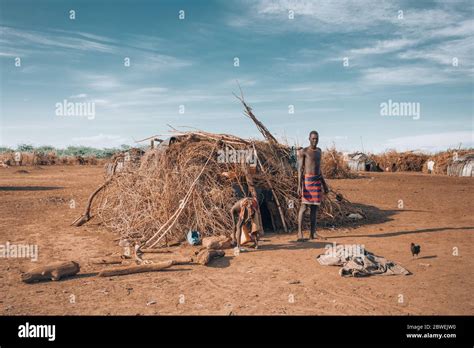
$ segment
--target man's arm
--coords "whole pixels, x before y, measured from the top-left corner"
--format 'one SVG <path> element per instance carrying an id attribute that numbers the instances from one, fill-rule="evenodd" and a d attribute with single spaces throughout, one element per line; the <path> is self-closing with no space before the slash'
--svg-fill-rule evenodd
<path id="1" fill-rule="evenodd" d="M 304 170 L 304 149 L 301 149 L 297 151 L 297 161 L 298 181 L 298 185 L 297 192 L 298 196 L 301 196 L 301 182 Z"/>
<path id="2" fill-rule="evenodd" d="M 329 192 L 329 188 L 323 176 L 322 171 L 321 173 L 321 180 L 325 194 L 327 194 Z"/>
<path id="3" fill-rule="evenodd" d="M 321 180 L 323 187 L 324 192 L 326 195 L 329 191 L 329 188 L 324 178 L 322 170 L 322 160 L 323 156 L 322 155 L 322 151 L 320 150 L 321 157 L 320 158 L 320 174 Z"/>

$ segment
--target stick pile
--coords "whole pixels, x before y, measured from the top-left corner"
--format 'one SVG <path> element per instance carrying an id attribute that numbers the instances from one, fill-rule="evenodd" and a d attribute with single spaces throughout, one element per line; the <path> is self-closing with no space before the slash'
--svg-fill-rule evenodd
<path id="1" fill-rule="evenodd" d="M 352 172 L 351 172 L 347 164 L 344 160 L 342 152 L 337 151 L 335 147 L 326 149 L 323 153 L 322 160 L 322 170 L 323 174 L 326 179 L 337 179 L 354 178 L 357 176 Z"/>
<path id="2" fill-rule="evenodd" d="M 395 172 L 406 171 L 422 171 L 423 166 L 428 159 L 428 155 L 421 153 L 416 153 L 412 151 L 400 152 L 392 150 L 376 155 L 371 155 L 374 160 L 383 171 Z"/>
<path id="3" fill-rule="evenodd" d="M 140 165 L 128 168 L 114 174 L 90 196 L 85 214 L 72 224 L 79 226 L 91 219 L 91 208 L 94 204 L 96 213 L 104 225 L 125 239 L 149 247 L 157 247 L 184 240 L 188 230 L 198 230 L 202 236 L 230 235 L 232 231 L 232 217 L 230 211 L 233 204 L 243 196 L 256 196 L 260 201 L 263 196 L 274 204 L 277 225 L 287 232 L 296 229 L 299 200 L 297 196 L 297 173 L 290 160 L 291 148 L 278 142 L 258 119 L 241 97 L 246 116 L 253 120 L 264 137 L 266 141 L 248 140 L 226 134 L 215 134 L 201 131 L 181 132 L 173 129 L 173 142 L 148 150 L 141 159 Z M 347 216 L 352 213 L 365 214 L 337 192 L 330 192 L 323 200 L 319 213 L 321 223 L 336 226 L 351 221 Z M 245 159 L 222 161 L 222 154 L 230 151 L 245 153 L 250 164 Z M 337 156 L 337 175 L 345 170 Z"/>
<path id="4" fill-rule="evenodd" d="M 200 132 L 190 132 L 180 136 L 179 140 L 164 150 L 159 148 L 147 151 L 138 169 L 117 173 L 112 181 L 100 192 L 97 207 L 97 214 L 105 226 L 120 234 L 122 238 L 143 244 L 158 233 L 169 230 L 158 245 L 165 245 L 169 242 L 184 239 L 187 232 L 191 229 L 200 231 L 203 236 L 230 235 L 232 228 L 230 209 L 239 198 L 237 192 L 248 192 L 248 167 L 240 163 L 219 163 L 217 151 L 230 147 L 237 150 L 248 150 L 254 147 L 262 167 L 252 175 L 254 186 L 261 189 L 272 190 L 279 202 L 284 221 L 290 230 L 296 229 L 298 201 L 296 194 L 297 180 L 296 172 L 287 160 L 289 148 L 282 145 L 272 145 L 266 141 L 249 141 L 226 135 L 211 134 Z M 322 221 L 332 225 L 339 225 L 347 221 L 347 215 L 354 212 L 362 213 L 345 199 L 335 200 L 336 193 L 331 192 L 323 202 L 321 212 Z M 194 182 L 193 190 L 189 191 Z M 157 235 L 154 241 L 161 236 Z"/>

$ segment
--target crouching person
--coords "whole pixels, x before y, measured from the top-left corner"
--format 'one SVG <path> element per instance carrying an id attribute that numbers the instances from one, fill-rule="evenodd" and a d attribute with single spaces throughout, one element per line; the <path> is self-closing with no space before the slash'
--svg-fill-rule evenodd
<path id="1" fill-rule="evenodd" d="M 242 234 L 248 231 L 250 239 L 254 244 L 255 249 L 258 249 L 258 241 L 261 230 L 259 216 L 258 203 L 256 199 L 251 197 L 246 197 L 236 202 L 231 209 L 232 221 L 233 223 L 232 240 L 233 245 L 236 246 L 239 251 L 242 250 L 241 246 L 243 238 Z"/>

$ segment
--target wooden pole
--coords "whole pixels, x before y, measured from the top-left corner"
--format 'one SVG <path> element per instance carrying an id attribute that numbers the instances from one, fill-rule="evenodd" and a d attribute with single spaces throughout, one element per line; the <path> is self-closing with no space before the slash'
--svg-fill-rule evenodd
<path id="1" fill-rule="evenodd" d="M 187 264 L 192 262 L 192 258 L 181 258 L 183 259 L 170 260 L 152 264 L 139 265 L 135 265 L 120 267 L 111 268 L 102 270 L 98 275 L 100 277 L 104 277 L 125 275 L 138 273 L 159 271 L 171 267 L 172 265 Z"/>
<path id="2" fill-rule="evenodd" d="M 257 192 L 255 188 L 252 175 L 248 172 L 247 167 L 243 163 L 243 168 L 246 179 L 248 186 L 248 188 L 251 194 L 255 199 L 257 202 L 257 212 L 258 216 L 257 216 L 261 230 L 261 235 L 264 235 L 264 230 L 261 216 L 260 207 L 258 201 L 258 197 Z"/>
<path id="3" fill-rule="evenodd" d="M 89 221 L 91 218 L 90 212 L 93 200 L 95 196 L 111 182 L 114 177 L 113 176 L 108 179 L 93 192 L 90 196 L 87 203 L 86 208 L 82 216 L 79 217 L 71 223 L 71 226 L 75 226 L 78 227 Z"/>
<path id="4" fill-rule="evenodd" d="M 267 184 L 270 188 L 272 192 L 272 194 L 275 199 L 275 200 L 280 216 L 285 233 L 288 233 L 288 229 L 285 220 L 282 208 L 281 207 L 279 200 L 275 192 L 271 183 L 268 179 L 266 175 L 265 176 L 266 172 L 257 155 L 256 150 L 254 144 L 253 146 L 254 150 L 257 161 L 260 167 L 260 168 L 264 174 L 263 176 Z"/>

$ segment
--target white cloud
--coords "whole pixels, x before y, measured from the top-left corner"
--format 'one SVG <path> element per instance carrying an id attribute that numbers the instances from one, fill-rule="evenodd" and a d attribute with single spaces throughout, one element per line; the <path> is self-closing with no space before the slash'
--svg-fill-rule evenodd
<path id="1" fill-rule="evenodd" d="M 7 57 L 18 57 L 19 55 L 19 54 L 14 52 L 2 51 L 4 52 L 0 52 L 0 56 Z"/>
<path id="2" fill-rule="evenodd" d="M 452 37 L 459 37 L 472 36 L 474 33 L 474 19 L 468 19 L 464 20 L 455 23 L 451 25 L 447 26 L 434 30 L 429 33 L 431 37 L 435 38 Z"/>
<path id="3" fill-rule="evenodd" d="M 121 82 L 114 76 L 101 74 L 90 74 L 84 75 L 80 74 L 79 78 L 85 83 L 85 87 L 88 88 L 101 91 L 113 90 L 126 86 Z"/>
<path id="4" fill-rule="evenodd" d="M 309 0 L 262 0 L 256 3 L 256 12 L 261 19 L 278 19 L 285 25 L 286 29 L 296 29 L 306 31 L 337 32 L 346 32 L 354 30 L 363 30 L 376 25 L 384 21 L 390 21 L 396 18 L 397 12 L 393 2 L 382 0 L 377 2 L 375 7 L 373 0 L 338 0 L 340 1 L 328 0 L 315 1 Z M 288 10 L 293 10 L 295 15 L 295 20 L 288 20 Z"/>
<path id="5" fill-rule="evenodd" d="M 461 143 L 463 147 L 474 147 L 474 138 L 472 130 L 470 131 L 464 131 L 429 134 L 425 134 L 413 136 L 396 137 L 390 139 L 384 144 L 385 148 L 394 148 L 401 151 L 419 149 L 417 150 L 433 151 L 444 150 L 448 148 L 457 148 Z"/>
<path id="6" fill-rule="evenodd" d="M 375 85 L 427 85 L 451 82 L 454 80 L 455 76 L 450 75 L 447 72 L 437 68 L 422 66 L 399 66 L 395 67 L 381 67 L 364 69 L 361 81 L 368 84 Z"/>
<path id="7" fill-rule="evenodd" d="M 278 63 L 288 69 L 300 71 L 311 71 L 327 62 L 338 61 L 347 56 L 351 59 L 351 67 L 372 66 L 377 68 L 377 59 L 383 59 L 387 62 L 398 58 L 400 69 L 407 59 L 418 59 L 437 64 L 449 64 L 454 55 L 464 62 L 464 66 L 472 66 L 474 35 L 474 21 L 465 9 L 473 7 L 470 1 L 428 4 L 433 8 L 414 7 L 404 2 L 367 0 L 324 0 L 320 1 L 302 0 L 260 0 L 249 4 L 239 17 L 234 17 L 229 20 L 228 25 L 240 27 L 244 30 L 260 31 L 266 34 L 281 34 L 282 32 L 337 33 L 364 31 L 368 39 L 378 34 L 385 34 L 386 39 L 370 42 L 364 46 L 360 46 L 361 39 L 354 40 L 355 48 L 347 47 L 347 43 L 335 43 L 331 45 L 330 52 L 326 49 L 302 50 L 295 59 Z M 416 85 L 436 83 L 450 78 L 446 76 L 429 78 L 418 79 L 415 75 Z M 395 84 L 406 84 L 404 76 L 395 79 Z M 295 13 L 295 18 L 290 20 L 287 13 L 291 8 Z M 384 77 L 369 76 L 370 80 L 385 81 Z M 403 11 L 403 19 L 398 18 L 399 10 Z M 383 56 L 394 53 L 399 53 L 394 56 Z M 362 60 L 361 56 L 372 56 Z M 373 57 L 380 54 L 382 57 Z"/>
<path id="8" fill-rule="evenodd" d="M 143 53 L 139 55 L 138 59 L 134 59 L 131 55 L 131 66 L 136 70 L 140 70 L 140 72 L 145 72 L 149 74 L 152 71 L 168 71 L 172 69 L 177 69 L 190 66 L 193 64 L 190 60 L 181 59 L 171 56 L 162 54 L 154 53 Z"/>
<path id="9" fill-rule="evenodd" d="M 472 57 L 474 53 L 474 37 L 467 37 L 465 38 L 443 42 L 426 47 L 399 53 L 399 57 L 403 59 L 418 59 L 430 61 L 439 64 L 452 66 L 453 58 L 457 57 L 460 68 L 473 66 L 473 62 Z"/>
<path id="10" fill-rule="evenodd" d="M 91 51 L 111 53 L 115 51 L 115 47 L 105 43 L 102 43 L 86 38 L 75 37 L 75 32 L 65 32 L 62 36 L 55 33 L 35 31 L 3 26 L 4 27 L 0 27 L 0 33 L 4 40 L 9 46 L 16 47 L 20 43 L 24 46 L 41 50 L 49 48 L 57 49 L 58 48 L 83 51 Z"/>
<path id="11" fill-rule="evenodd" d="M 241 87 L 246 87 L 255 86 L 258 82 L 257 80 L 252 78 L 246 77 L 238 77 L 240 78 L 232 79 L 228 79 L 223 82 L 222 85 L 223 88 L 231 88 L 238 89 L 238 85 L 239 83 Z"/>
<path id="12" fill-rule="evenodd" d="M 78 99 L 87 98 L 87 94 L 81 93 L 82 94 L 72 95 L 68 97 L 71 99 Z"/>
<path id="13" fill-rule="evenodd" d="M 388 40 L 378 41 L 375 45 L 367 47 L 349 50 L 350 56 L 355 55 L 382 54 L 401 50 L 414 45 L 418 43 L 418 40 L 400 39 L 394 39 Z"/>

